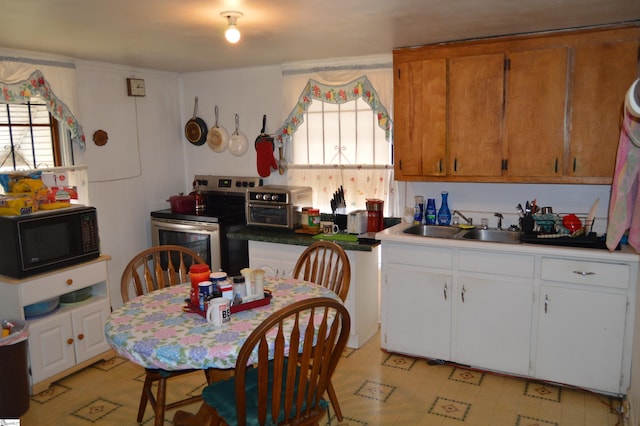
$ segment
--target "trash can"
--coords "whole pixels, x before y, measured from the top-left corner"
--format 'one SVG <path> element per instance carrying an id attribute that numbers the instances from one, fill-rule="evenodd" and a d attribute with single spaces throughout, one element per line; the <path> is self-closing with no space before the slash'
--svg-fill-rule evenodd
<path id="1" fill-rule="evenodd" d="M 28 411 L 29 405 L 29 385 L 27 353 L 28 326 L 25 321 L 19 320 L 5 319 L 0 321 L 3 331 L 0 341 L 0 419 L 18 418 Z"/>

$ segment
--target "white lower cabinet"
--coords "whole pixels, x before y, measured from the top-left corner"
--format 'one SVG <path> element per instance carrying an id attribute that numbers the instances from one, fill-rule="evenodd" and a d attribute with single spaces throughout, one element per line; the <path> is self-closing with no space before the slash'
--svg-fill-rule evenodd
<path id="1" fill-rule="evenodd" d="M 104 255 L 97 259 L 67 268 L 23 279 L 0 277 L 0 311 L 4 317 L 25 320 L 24 307 L 83 289 L 91 286 L 91 297 L 83 301 L 65 304 L 48 314 L 26 319 L 29 331 L 28 346 L 31 392 L 35 394 L 47 389 L 52 382 L 59 379 L 99 360 L 111 358 L 114 354 L 104 335 L 104 325 L 110 312 L 109 290 L 106 264 L 110 257 Z"/>
<path id="2" fill-rule="evenodd" d="M 107 300 L 100 300 L 68 310 L 64 308 L 60 311 L 41 319 L 29 321 L 29 348 L 32 382 L 37 383 L 99 355 L 111 349 L 104 336 L 104 325 L 111 309 Z"/>
<path id="3" fill-rule="evenodd" d="M 351 265 L 351 278 L 350 287 L 345 304 L 351 318 L 351 329 L 347 346 L 351 348 L 359 348 L 376 333 L 379 327 L 379 284 L 378 262 L 380 251 L 380 245 L 371 247 L 371 251 L 346 250 Z M 307 246 L 257 241 L 249 241 L 249 262 L 252 269 L 260 268 L 265 270 L 267 274 L 282 277 L 291 277 L 297 260 Z"/>
<path id="4" fill-rule="evenodd" d="M 581 251 L 553 249 L 554 255 L 544 255 L 539 247 L 518 246 L 518 250 L 498 250 L 496 244 L 476 244 L 472 250 L 457 243 L 445 245 L 421 244 L 382 240 L 382 322 L 381 345 L 387 351 L 454 362 L 475 367 L 581 387 L 604 393 L 620 395 L 627 392 L 630 382 L 633 325 L 638 275 L 638 259 L 627 255 L 619 256 L 604 251 Z M 588 259 L 580 258 L 581 254 L 589 255 Z"/>
<path id="5" fill-rule="evenodd" d="M 623 372 L 625 329 L 627 310 L 629 278 L 629 265 L 579 261 L 568 259 L 558 259 L 542 258 L 542 279 L 537 306 L 538 312 L 537 343 L 535 357 L 535 377 L 612 393 L 625 393 L 629 378 Z"/>

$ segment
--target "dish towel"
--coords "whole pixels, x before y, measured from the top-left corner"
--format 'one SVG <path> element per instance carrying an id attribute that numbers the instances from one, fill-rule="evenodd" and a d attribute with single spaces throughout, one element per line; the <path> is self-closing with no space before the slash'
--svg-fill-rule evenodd
<path id="1" fill-rule="evenodd" d="M 620 135 L 609 210 L 606 243 L 608 250 L 614 250 L 628 229 L 628 242 L 635 250 L 640 252 L 640 187 L 639 183 L 640 175 L 640 111 L 637 104 L 633 98 L 634 87 L 639 83 L 637 79 L 629 90 L 626 98 L 623 124 Z"/>

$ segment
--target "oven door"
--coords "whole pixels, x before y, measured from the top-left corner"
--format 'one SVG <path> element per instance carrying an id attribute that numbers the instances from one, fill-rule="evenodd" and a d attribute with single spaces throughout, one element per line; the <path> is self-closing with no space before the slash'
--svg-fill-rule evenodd
<path id="1" fill-rule="evenodd" d="M 247 225 L 252 226 L 279 228 L 293 229 L 299 224 L 300 220 L 299 217 L 296 224 L 295 216 L 293 213 L 294 209 L 292 205 L 280 205 L 264 203 L 247 203 L 247 209 L 246 213 L 247 221 Z"/>
<path id="2" fill-rule="evenodd" d="M 218 224 L 214 223 L 198 222 L 169 219 L 151 218 L 152 242 L 154 246 L 161 245 L 178 245 L 191 249 L 203 258 L 210 267 L 211 271 L 217 271 L 221 269 L 220 247 L 220 233 Z"/>

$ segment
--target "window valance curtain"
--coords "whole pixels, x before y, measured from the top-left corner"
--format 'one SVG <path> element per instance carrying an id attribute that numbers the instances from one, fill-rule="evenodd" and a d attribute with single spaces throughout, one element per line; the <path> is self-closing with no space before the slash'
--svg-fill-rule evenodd
<path id="1" fill-rule="evenodd" d="M 85 137 L 82 127 L 67 104 L 75 101 L 75 72 L 64 67 L 48 67 L 46 79 L 44 73 L 33 64 L 1 60 L 0 65 L 0 90 L 2 94 L 1 103 L 23 103 L 28 101 L 31 97 L 36 95 L 45 101 L 49 112 L 66 128 L 71 132 L 72 138 L 84 151 L 85 145 Z M 50 83 L 49 77 L 58 83 Z M 53 91 L 54 84 L 59 95 Z"/>
<path id="2" fill-rule="evenodd" d="M 387 110 L 380 100 L 380 97 L 366 75 L 364 75 L 354 80 L 342 85 L 328 85 L 314 79 L 308 80 L 294 107 L 291 111 L 280 129 L 278 129 L 275 135 L 276 140 L 282 143 L 287 140 L 287 136 L 293 134 L 304 121 L 304 114 L 308 109 L 313 100 L 336 104 L 341 104 L 361 98 L 367 103 L 376 114 L 379 127 L 385 130 L 385 137 L 387 141 L 392 142 L 392 121 Z"/>
<path id="3" fill-rule="evenodd" d="M 283 72 L 283 116 L 287 117 L 282 126 L 276 133 L 276 140 L 286 144 L 291 143 L 291 137 L 302 122 L 304 112 L 314 100 L 335 103 L 342 103 L 362 97 L 377 115 L 378 125 L 385 130 L 385 137 L 392 144 L 393 138 L 392 112 L 387 109 L 393 107 L 393 75 L 391 57 L 364 57 L 346 61 L 342 64 L 302 68 L 285 68 Z M 318 167 L 292 167 L 287 169 L 287 183 L 291 185 L 313 186 L 313 205 L 327 212 L 333 192 L 342 184 L 345 191 L 348 211 L 365 208 L 367 197 L 385 200 L 384 210 L 385 216 L 398 216 L 397 185 L 395 181 L 392 166 Z"/>

